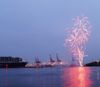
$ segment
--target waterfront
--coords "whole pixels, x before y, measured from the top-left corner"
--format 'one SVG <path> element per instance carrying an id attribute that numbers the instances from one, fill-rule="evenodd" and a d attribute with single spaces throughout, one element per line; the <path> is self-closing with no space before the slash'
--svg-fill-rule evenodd
<path id="1" fill-rule="evenodd" d="M 71 67 L 70 68 L 66 67 L 62 68 L 63 67 L 53 67 L 51 68 L 37 68 L 39 69 L 33 68 L 17 68 L 19 69 L 14 68 L 4 69 L 0 69 L 0 87 L 100 87 L 100 67 Z"/>

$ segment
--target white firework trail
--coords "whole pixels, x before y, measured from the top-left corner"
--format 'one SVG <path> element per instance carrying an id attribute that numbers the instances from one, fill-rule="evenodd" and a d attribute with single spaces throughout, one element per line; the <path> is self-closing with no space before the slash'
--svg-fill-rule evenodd
<path id="1" fill-rule="evenodd" d="M 85 16 L 81 17 L 78 17 L 74 19 L 74 24 L 71 29 L 68 37 L 66 38 L 65 43 L 66 44 L 68 44 L 69 45 L 72 56 L 73 56 L 80 66 L 83 66 L 83 59 L 85 56 L 85 47 L 86 43 L 88 40 L 91 32 L 91 28 L 90 24 L 88 20 L 88 17 L 83 17 Z"/>

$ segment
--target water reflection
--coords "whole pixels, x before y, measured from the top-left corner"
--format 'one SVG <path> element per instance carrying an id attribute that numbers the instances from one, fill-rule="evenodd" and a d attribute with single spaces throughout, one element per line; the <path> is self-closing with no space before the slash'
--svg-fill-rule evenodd
<path id="1" fill-rule="evenodd" d="M 92 87 L 92 80 L 90 79 L 91 73 L 91 72 L 90 68 L 78 67 L 74 67 L 70 68 L 68 70 L 68 68 L 64 70 L 64 77 L 63 75 L 64 83 L 64 87 Z"/>
<path id="2" fill-rule="evenodd" d="M 91 68 L 85 67 L 69 67 L 65 68 L 66 67 L 62 68 L 41 68 L 37 70 L 38 69 L 32 69 L 34 68 L 30 69 L 29 68 L 23 69 L 12 69 L 4 70 L 6 69 L 1 69 L 0 74 L 0 87 L 100 87 L 100 67 L 89 67 Z"/>
<path id="3" fill-rule="evenodd" d="M 96 69 L 97 73 L 96 71 L 96 77 L 98 78 L 96 78 L 99 82 L 100 80 L 100 73 L 98 69 Z"/>

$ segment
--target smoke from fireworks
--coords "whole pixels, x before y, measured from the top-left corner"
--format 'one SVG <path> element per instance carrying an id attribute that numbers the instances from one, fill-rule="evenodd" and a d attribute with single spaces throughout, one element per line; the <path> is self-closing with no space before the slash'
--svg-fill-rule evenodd
<path id="1" fill-rule="evenodd" d="M 91 26 L 90 25 L 87 17 L 78 17 L 74 19 L 74 25 L 72 27 L 70 33 L 69 31 L 69 35 L 65 41 L 66 42 L 64 43 L 69 45 L 72 56 L 73 56 L 80 66 L 83 66 L 83 59 L 85 56 L 85 46 L 87 41 L 88 41 L 90 34 Z"/>

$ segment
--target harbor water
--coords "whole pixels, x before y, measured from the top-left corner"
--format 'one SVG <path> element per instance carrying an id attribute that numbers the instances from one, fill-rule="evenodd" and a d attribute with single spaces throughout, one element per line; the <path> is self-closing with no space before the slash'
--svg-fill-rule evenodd
<path id="1" fill-rule="evenodd" d="M 100 87 L 100 67 L 53 67 L 51 68 L 14 68 L 4 69 L 0 69 L 0 87 Z"/>

